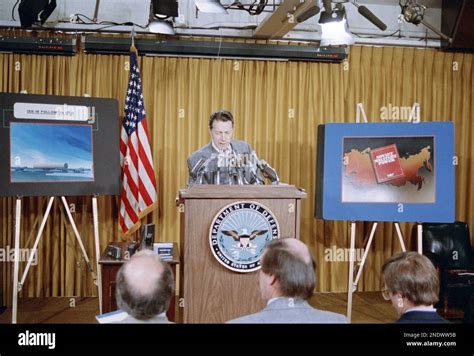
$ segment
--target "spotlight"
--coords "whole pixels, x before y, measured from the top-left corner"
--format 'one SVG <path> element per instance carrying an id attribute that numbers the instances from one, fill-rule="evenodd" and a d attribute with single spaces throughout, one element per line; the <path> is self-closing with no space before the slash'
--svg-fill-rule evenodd
<path id="1" fill-rule="evenodd" d="M 173 0 L 152 0 L 151 3 L 150 15 L 148 27 L 149 32 L 154 33 L 161 34 L 174 35 L 175 33 L 172 20 L 173 17 L 178 17 L 178 5 L 177 1 Z"/>
<path id="2" fill-rule="evenodd" d="M 410 2 L 406 1 L 408 2 L 402 7 L 402 14 L 406 22 L 408 22 L 417 25 L 423 21 L 424 15 L 426 8 L 425 6 L 410 1 Z"/>
<path id="3" fill-rule="evenodd" d="M 207 13 L 215 13 L 226 14 L 228 13 L 226 9 L 221 5 L 219 0 L 194 0 L 194 2 L 197 8 L 200 12 Z"/>
<path id="4" fill-rule="evenodd" d="M 335 9 L 328 13 L 325 6 L 325 11 L 321 12 L 319 23 L 321 27 L 321 46 L 340 45 L 349 45 L 355 43 L 355 41 L 353 37 L 348 30 L 345 9 L 339 2 L 335 7 Z"/>
<path id="5" fill-rule="evenodd" d="M 403 17 L 406 22 L 411 23 L 415 25 L 422 24 L 429 29 L 450 43 L 452 42 L 452 39 L 430 24 L 424 21 L 424 14 L 426 7 L 420 4 L 418 4 L 416 0 L 407 0 L 404 5 L 400 4 L 402 12 Z"/>
<path id="6" fill-rule="evenodd" d="M 150 20 L 148 27 L 149 32 L 152 33 L 162 34 L 173 35 L 175 34 L 174 28 L 171 22 L 165 20 L 155 19 L 151 21 Z"/>
<path id="7" fill-rule="evenodd" d="M 44 24 L 56 7 L 56 0 L 21 0 L 18 9 L 21 24 L 22 28 L 29 28 L 34 22 L 38 21 L 38 16 L 41 24 Z"/>
<path id="8" fill-rule="evenodd" d="M 175 0 L 152 0 L 152 12 L 154 16 L 159 17 L 178 17 L 178 2 Z"/>
<path id="9" fill-rule="evenodd" d="M 350 2 L 356 7 L 357 7 L 359 13 L 369 21 L 383 31 L 385 31 L 387 27 L 387 25 L 383 22 L 373 13 L 365 6 L 364 5 L 360 5 L 356 0 L 348 0 L 345 2 Z M 331 13 L 332 9 L 332 4 L 331 0 L 322 0 L 324 8 L 326 13 Z M 336 3 L 336 7 L 337 6 L 343 5 L 340 3 Z"/>

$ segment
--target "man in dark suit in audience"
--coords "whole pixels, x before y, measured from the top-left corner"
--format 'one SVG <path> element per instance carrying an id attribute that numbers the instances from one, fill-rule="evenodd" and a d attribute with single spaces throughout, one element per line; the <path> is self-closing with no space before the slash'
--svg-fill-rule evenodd
<path id="1" fill-rule="evenodd" d="M 150 250 L 143 250 L 133 255 L 129 261 L 122 266 L 117 275 L 116 284 L 116 298 L 118 307 L 129 314 L 121 323 L 170 323 L 166 316 L 170 301 L 174 293 L 174 282 L 173 273 L 169 265 L 160 258 L 158 254 Z"/>
<path id="2" fill-rule="evenodd" d="M 393 256 L 386 261 L 382 267 L 384 286 L 382 292 L 385 299 L 391 301 L 393 307 L 397 312 L 400 317 L 395 323 L 426 323 L 430 324 L 447 323 L 449 322 L 438 315 L 433 305 L 437 303 L 439 296 L 439 278 L 437 270 L 432 263 L 427 257 L 416 252 L 405 252 Z"/>
<path id="3" fill-rule="evenodd" d="M 268 304 L 262 311 L 229 321 L 229 323 L 346 323 L 348 319 L 343 315 L 316 309 L 309 305 L 307 301 L 313 294 L 316 281 L 315 270 L 316 264 L 306 245 L 299 240 L 292 238 L 283 238 L 270 241 L 267 245 L 261 259 L 261 268 L 259 278 L 260 289 L 262 297 Z"/>

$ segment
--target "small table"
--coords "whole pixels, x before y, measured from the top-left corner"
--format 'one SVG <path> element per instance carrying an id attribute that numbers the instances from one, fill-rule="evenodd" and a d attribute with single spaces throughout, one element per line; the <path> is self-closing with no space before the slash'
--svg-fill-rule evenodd
<path id="1" fill-rule="evenodd" d="M 101 265 L 102 283 L 102 300 L 103 314 L 117 309 L 116 296 L 115 298 L 116 276 L 120 268 L 126 261 L 123 257 L 120 259 L 115 259 L 107 255 L 105 249 L 100 258 L 99 263 Z M 173 271 L 175 283 L 176 288 L 176 267 L 179 263 L 179 251 L 177 243 L 173 243 L 173 256 L 172 260 L 167 261 Z M 173 295 L 166 315 L 170 321 L 175 321 L 175 295 Z M 111 242 L 110 244 L 120 247 L 122 250 L 122 257 L 124 251 L 127 251 L 128 242 Z"/>

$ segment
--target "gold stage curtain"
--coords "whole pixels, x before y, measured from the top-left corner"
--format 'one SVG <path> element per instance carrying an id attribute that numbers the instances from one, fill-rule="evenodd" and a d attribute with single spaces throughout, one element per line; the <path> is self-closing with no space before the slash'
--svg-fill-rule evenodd
<path id="1" fill-rule="evenodd" d="M 316 148 L 316 132 L 318 124 L 334 122 L 355 122 L 357 103 L 362 102 L 370 122 L 380 122 L 381 108 L 389 106 L 412 106 L 414 102 L 420 103 L 422 121 L 455 121 L 456 153 L 459 163 L 456 169 L 456 218 L 474 224 L 472 180 L 474 176 L 473 151 L 473 54 L 450 53 L 432 49 L 352 46 L 347 62 L 341 64 L 245 60 L 203 59 L 140 56 L 139 61 L 158 188 L 158 207 L 146 220 L 157 224 L 157 241 L 179 241 L 179 212 L 174 203 L 178 189 L 185 186 L 187 179 L 186 157 L 210 140 L 207 128 L 208 115 L 216 109 L 225 108 L 233 112 L 236 122 L 235 137 L 249 142 L 259 154 L 278 170 L 282 181 L 304 188 L 309 194 L 302 204 L 301 239 L 310 246 L 318 262 L 318 291 L 338 292 L 347 290 L 348 262 L 337 260 L 349 246 L 349 222 L 319 221 L 314 218 L 314 203 Z M 128 56 L 79 54 L 74 57 L 0 54 L 0 83 L 2 92 L 16 93 L 22 90 L 38 94 L 104 97 L 117 99 L 122 114 L 129 72 L 127 68 Z M 89 296 L 97 294 L 61 204 L 57 198 L 39 247 L 38 264 L 31 269 L 21 296 Z M 380 290 L 380 271 L 383 261 L 400 249 L 393 224 L 380 224 L 368 259 L 359 290 Z M 47 202 L 47 198 L 24 198 L 21 231 L 21 248 L 31 248 Z M 121 239 L 117 222 L 117 197 L 99 197 L 101 251 L 109 241 Z M 75 209 L 74 216 L 92 262 L 94 257 L 91 198 L 78 197 L 67 200 Z M 1 248 L 13 247 L 15 198 L 1 198 L 0 203 Z M 2 263 L 3 302 L 10 305 L 13 263 Z M 357 226 L 357 247 L 361 248 L 372 224 L 360 222 Z M 401 224 L 408 249 L 415 249 L 409 234 L 413 224 Z"/>

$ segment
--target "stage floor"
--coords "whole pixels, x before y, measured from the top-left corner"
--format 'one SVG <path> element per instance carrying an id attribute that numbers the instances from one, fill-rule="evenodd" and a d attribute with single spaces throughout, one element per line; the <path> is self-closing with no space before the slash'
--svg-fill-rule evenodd
<path id="1" fill-rule="evenodd" d="M 18 315 L 18 323 L 96 323 L 95 317 L 98 313 L 98 299 L 93 297 L 82 298 L 51 297 L 47 298 L 22 298 L 19 300 Z M 353 300 L 353 306 L 352 323 L 390 323 L 397 319 L 396 313 L 392 309 L 391 304 L 383 299 L 380 292 L 360 292 L 354 293 Z M 317 293 L 310 299 L 310 304 L 317 308 L 344 314 L 346 314 L 347 293 Z M 0 323 L 11 323 L 11 308 L 8 308 L 0 317 Z"/>

